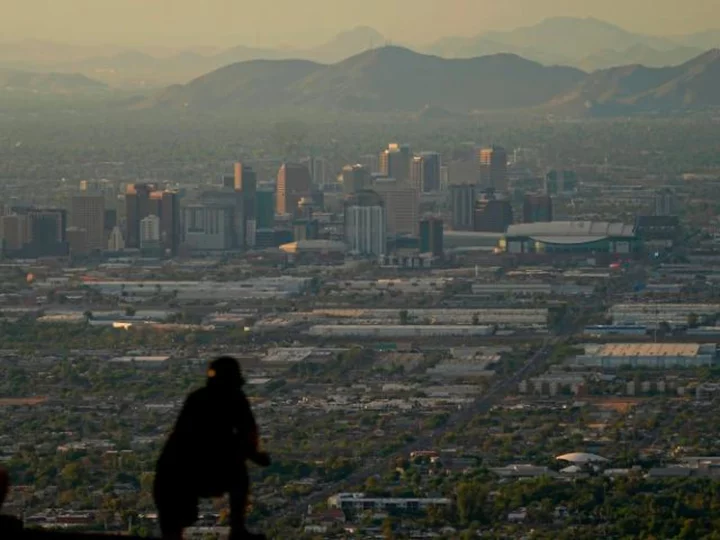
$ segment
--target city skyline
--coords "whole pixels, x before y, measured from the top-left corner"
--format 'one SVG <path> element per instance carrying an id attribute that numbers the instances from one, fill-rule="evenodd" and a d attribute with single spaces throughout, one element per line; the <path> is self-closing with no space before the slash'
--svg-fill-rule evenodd
<path id="1" fill-rule="evenodd" d="M 555 0 L 540 2 L 517 0 L 500 5 L 490 0 L 395 0 L 391 2 L 367 0 L 361 10 L 326 0 L 309 0 L 301 4 L 282 0 L 282 6 L 254 3 L 250 6 L 225 0 L 209 0 L 201 5 L 185 0 L 104 0 L 100 2 L 85 0 L 67 0 L 61 3 L 44 0 L 28 0 L 5 11 L 0 27 L 5 41 L 29 39 L 72 43 L 180 47 L 247 45 L 298 48 L 316 45 L 340 32 L 359 26 L 370 26 L 395 43 L 424 44 L 446 36 L 469 36 L 492 30 L 506 30 L 536 24 L 544 19 L 559 16 L 597 18 L 635 32 L 658 35 L 676 35 L 712 29 L 720 8 L 699 0 L 690 0 L 681 12 L 669 1 L 636 0 L 631 6 L 618 0 L 604 2 Z"/>

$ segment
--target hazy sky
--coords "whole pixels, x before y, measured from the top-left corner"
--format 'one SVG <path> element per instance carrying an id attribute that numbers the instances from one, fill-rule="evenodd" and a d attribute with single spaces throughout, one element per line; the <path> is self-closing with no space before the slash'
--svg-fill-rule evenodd
<path id="1" fill-rule="evenodd" d="M 561 15 L 574 16 L 592 16 L 612 22 L 634 31 L 658 34 L 689 33 L 720 25 L 720 3 L 715 0 L 559 0 L 0 0 L 0 41 L 29 38 L 91 43 L 193 45 L 225 45 L 244 44 L 275 45 L 283 43 L 300 46 L 319 43 L 334 33 L 360 25 L 372 26 L 395 42 L 424 43 L 445 35 L 471 35 L 493 28 L 504 29 L 533 24 L 546 17 Z"/>

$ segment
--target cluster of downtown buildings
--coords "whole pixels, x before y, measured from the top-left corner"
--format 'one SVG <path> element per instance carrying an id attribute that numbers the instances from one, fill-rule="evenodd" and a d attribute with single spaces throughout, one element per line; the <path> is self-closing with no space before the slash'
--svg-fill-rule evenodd
<path id="1" fill-rule="evenodd" d="M 498 146 L 472 148 L 462 159 L 450 159 L 446 165 L 438 152 L 413 152 L 409 145 L 391 144 L 378 155 L 361 156 L 360 163 L 343 166 L 335 180 L 328 183 L 324 159 L 310 158 L 298 163 L 282 162 L 274 179 L 260 181 L 258 172 L 246 163 L 235 163 L 233 174 L 223 175 L 218 183 L 191 189 L 175 186 L 170 188 L 157 183 L 120 184 L 104 180 L 81 181 L 80 190 L 71 196 L 67 209 L 27 206 L 5 206 L 0 217 L 0 228 L 4 256 L 27 258 L 139 250 L 142 254 L 157 255 L 199 254 L 293 246 L 292 251 L 336 251 L 359 257 L 386 258 L 408 250 L 421 257 L 438 258 L 444 254 L 449 239 L 445 231 L 453 231 L 460 242 L 492 242 L 491 248 L 509 252 L 532 252 L 583 247 L 596 251 L 633 252 L 636 231 L 633 226 L 577 221 L 554 221 L 553 197 L 577 189 L 577 179 L 571 171 L 551 171 L 544 176 L 542 188 L 523 192 L 520 212 L 509 185 L 508 153 Z M 658 204 L 667 203 L 665 194 Z"/>

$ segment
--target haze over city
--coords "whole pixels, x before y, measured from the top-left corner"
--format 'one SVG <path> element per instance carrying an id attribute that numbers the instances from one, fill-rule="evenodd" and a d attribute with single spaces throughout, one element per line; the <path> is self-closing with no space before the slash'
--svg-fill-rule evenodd
<path id="1" fill-rule="evenodd" d="M 670 35 L 702 31 L 713 27 L 720 14 L 718 3 L 704 0 L 686 0 L 680 10 L 674 0 L 510 0 L 501 2 L 494 0 L 303 0 L 276 0 L 272 2 L 228 0 L 39 0 L 4 0 L 0 29 L 1 40 L 33 39 L 77 43 L 97 43 L 123 45 L 162 45 L 171 47 L 253 45 L 303 47 L 315 45 L 339 31 L 361 25 L 373 27 L 393 42 L 412 44 L 425 44 L 444 36 L 468 36 L 491 30 L 504 30 L 537 23 L 545 18 L 556 16 L 595 17 L 640 33 Z"/>
<path id="2" fill-rule="evenodd" d="M 720 539 L 720 29 L 718 0 L 0 0 L 0 177 L 0 540 L 182 538 L 268 540 L 475 540 Z"/>

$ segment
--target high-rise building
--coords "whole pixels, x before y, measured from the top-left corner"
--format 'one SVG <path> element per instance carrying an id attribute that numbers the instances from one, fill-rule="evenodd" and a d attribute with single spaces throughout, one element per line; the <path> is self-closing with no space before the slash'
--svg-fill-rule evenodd
<path id="1" fill-rule="evenodd" d="M 112 231 L 118 223 L 118 213 L 116 208 L 106 208 L 104 212 L 104 238 L 107 239 Z"/>
<path id="2" fill-rule="evenodd" d="M 91 251 L 87 243 L 87 230 L 80 228 L 71 226 L 66 229 L 66 236 L 70 254 L 74 256 L 86 254 Z"/>
<path id="3" fill-rule="evenodd" d="M 161 246 L 161 221 L 159 217 L 155 215 L 149 215 L 141 220 L 140 225 L 140 245 L 141 249 L 152 248 L 157 248 Z"/>
<path id="4" fill-rule="evenodd" d="M 504 233 L 513 222 L 513 213 L 511 203 L 507 200 L 501 200 L 497 199 L 493 196 L 488 196 L 480 199 L 476 204 L 474 219 L 474 230 L 480 232 L 489 232 Z"/>
<path id="5" fill-rule="evenodd" d="M 387 224 L 387 231 L 389 235 L 417 235 L 419 219 L 419 193 L 407 182 L 402 182 L 393 178 L 376 179 L 373 189 L 383 200 L 385 208 Z"/>
<path id="6" fill-rule="evenodd" d="M 70 228 L 71 227 L 85 231 L 85 248 L 90 251 L 102 250 L 106 249 L 105 223 L 105 197 L 101 195 L 80 194 L 72 197 L 71 202 Z"/>
<path id="7" fill-rule="evenodd" d="M 307 167 L 301 164 L 293 163 L 284 163 L 281 167 L 278 173 L 276 189 L 276 213 L 281 215 L 293 213 L 297 208 L 298 203 L 301 198 L 310 196 L 312 189 L 312 181 Z"/>
<path id="8" fill-rule="evenodd" d="M 126 248 L 140 248 L 140 222 L 145 218 L 151 215 L 159 216 L 160 222 L 161 246 L 173 254 L 177 252 L 180 236 L 180 224 L 179 197 L 176 192 L 159 190 L 155 184 L 129 184 L 125 195 L 126 205 Z"/>
<path id="9" fill-rule="evenodd" d="M 275 192 L 265 189 L 261 189 L 256 192 L 256 203 L 257 209 L 256 220 L 257 230 L 264 229 L 273 229 L 275 222 Z"/>
<path id="10" fill-rule="evenodd" d="M 441 182 L 441 164 L 440 155 L 435 152 L 424 152 L 412 158 L 410 177 L 411 184 L 420 192 L 426 193 L 439 191 Z"/>
<path id="11" fill-rule="evenodd" d="M 247 248 L 254 246 L 255 242 L 255 232 L 257 228 L 256 218 L 257 204 L 256 198 L 257 190 L 257 175 L 253 168 L 239 162 L 234 165 L 234 189 L 242 194 L 242 213 L 245 221 L 244 228 L 245 233 L 242 247 Z"/>
<path id="12" fill-rule="evenodd" d="M 385 254 L 387 247 L 387 235 L 386 210 L 382 197 L 375 192 L 368 190 L 362 190 L 348 197 L 345 203 L 344 220 L 345 240 L 351 253 L 359 255 L 378 256 Z"/>
<path id="13" fill-rule="evenodd" d="M 231 198 L 226 201 L 211 201 L 207 202 L 195 201 L 186 203 L 182 209 L 183 215 L 184 243 L 190 250 L 206 251 L 229 250 L 236 246 L 236 227 L 235 218 L 236 205 L 234 200 Z"/>
<path id="14" fill-rule="evenodd" d="M 450 181 L 450 171 L 449 166 L 441 165 L 440 170 L 440 191 L 446 191 L 449 189 Z"/>
<path id="15" fill-rule="evenodd" d="M 452 221 L 452 229 L 458 231 L 471 231 L 474 227 L 474 219 L 475 205 L 478 194 L 478 190 L 475 184 L 455 184 L 450 186 L 450 202 Z"/>
<path id="16" fill-rule="evenodd" d="M 6 251 L 14 251 L 29 258 L 48 256 L 65 256 L 68 252 L 68 247 L 66 239 L 67 221 L 67 213 L 64 209 L 50 208 L 30 207 L 12 207 L 2 220 L 3 229 L 4 247 Z"/>
<path id="17" fill-rule="evenodd" d="M 362 165 L 368 170 L 371 175 L 379 172 L 379 158 L 377 154 L 367 154 L 361 156 L 358 160 L 358 164 Z"/>
<path id="18" fill-rule="evenodd" d="M 523 223 L 545 222 L 549 222 L 553 221 L 553 206 L 552 199 L 549 195 L 533 194 L 528 194 L 524 196 L 523 205 Z"/>
<path id="19" fill-rule="evenodd" d="M 476 162 L 471 160 L 454 160 L 447 165 L 448 185 L 475 185 L 479 186 L 480 182 L 480 175 L 478 166 Z"/>
<path id="20" fill-rule="evenodd" d="M 347 165 L 343 168 L 341 173 L 342 181 L 342 189 L 344 194 L 349 195 L 356 192 L 370 188 L 372 179 L 370 171 L 365 166 L 358 164 L 354 165 Z"/>
<path id="21" fill-rule="evenodd" d="M 1 220 L 3 237 L 3 250 L 12 252 L 21 250 L 25 244 L 29 242 L 29 225 L 27 216 L 14 214 L 3 215 Z"/>
<path id="22" fill-rule="evenodd" d="M 181 227 L 180 220 L 180 214 L 179 193 L 171 191 L 162 191 L 160 197 L 161 204 L 160 211 L 160 239 L 162 247 L 167 250 L 172 254 L 176 254 L 180 241 L 180 231 Z"/>
<path id="23" fill-rule="evenodd" d="M 430 253 L 437 258 L 443 256 L 444 246 L 443 247 L 444 234 L 443 221 L 436 218 L 430 218 L 420 221 L 420 253 Z"/>
<path id="24" fill-rule="evenodd" d="M 672 216 L 677 214 L 677 199 L 674 191 L 666 188 L 657 191 L 654 196 L 654 216 Z"/>
<path id="25" fill-rule="evenodd" d="M 572 192 L 577 188 L 577 176 L 574 170 L 550 170 L 545 176 L 545 193 L 548 195 L 556 195 L 561 193 Z"/>
<path id="26" fill-rule="evenodd" d="M 394 178 L 402 183 L 410 180 L 410 169 L 412 158 L 412 152 L 409 145 L 393 143 L 379 155 L 379 171 L 383 176 Z"/>
<path id="27" fill-rule="evenodd" d="M 313 186 L 319 187 L 321 188 L 327 184 L 329 175 L 328 172 L 329 167 L 327 161 L 320 157 L 310 156 L 300 161 L 301 164 L 306 166 L 309 172 Z"/>
<path id="28" fill-rule="evenodd" d="M 508 188 L 507 154 L 504 148 L 497 146 L 493 146 L 488 148 L 480 148 L 477 152 L 480 175 L 481 187 L 494 189 L 496 193 L 506 192 Z"/>
<path id="29" fill-rule="evenodd" d="M 115 226 L 110 234 L 108 244 L 108 250 L 112 252 L 119 252 L 125 249 L 125 244 L 122 232 L 119 226 Z"/>
<path id="30" fill-rule="evenodd" d="M 157 187 L 153 184 L 128 184 L 125 195 L 126 207 L 126 248 L 140 248 L 140 221 L 152 213 L 149 207 L 150 192 L 156 191 Z"/>

